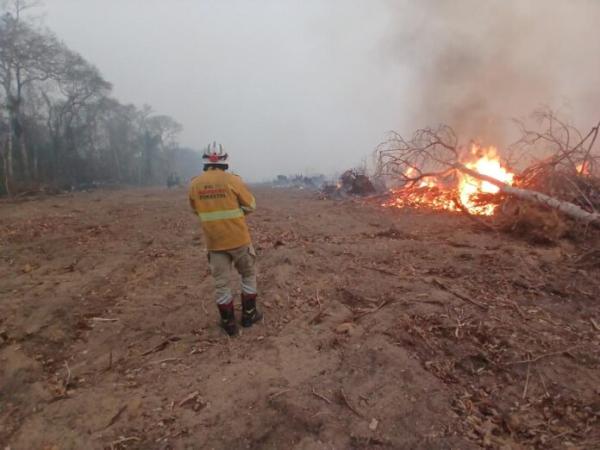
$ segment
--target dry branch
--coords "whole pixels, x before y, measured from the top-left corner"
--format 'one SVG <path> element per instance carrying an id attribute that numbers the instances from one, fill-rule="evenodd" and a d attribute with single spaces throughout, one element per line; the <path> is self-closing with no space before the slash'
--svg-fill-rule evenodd
<path id="1" fill-rule="evenodd" d="M 275 398 L 280 396 L 293 390 L 291 389 L 285 389 L 278 392 L 274 393 L 269 396 L 269 400 L 271 400 L 275 399 Z"/>
<path id="2" fill-rule="evenodd" d="M 109 428 L 116 423 L 123 413 L 127 408 L 127 405 L 123 405 L 117 412 L 110 420 L 108 423 L 102 430 L 105 430 Z"/>
<path id="3" fill-rule="evenodd" d="M 600 227 L 600 213 L 590 213 L 575 204 L 557 199 L 536 191 L 516 187 L 509 185 L 489 176 L 482 174 L 471 169 L 458 162 L 452 165 L 456 169 L 474 178 L 491 183 L 496 186 L 503 192 L 507 194 L 526 201 L 557 210 L 574 219 Z"/>
<path id="4" fill-rule="evenodd" d="M 118 446 L 125 443 L 129 442 L 134 441 L 138 442 L 141 441 L 141 438 L 133 436 L 131 437 L 122 437 L 110 443 L 109 447 L 110 445 L 111 450 L 113 450 Z"/>
<path id="5" fill-rule="evenodd" d="M 200 392 L 198 391 L 194 391 L 179 402 L 178 401 L 178 406 L 181 407 L 185 405 L 187 403 L 191 401 L 195 401 L 198 397 L 200 394 Z"/>
<path id="6" fill-rule="evenodd" d="M 534 363 L 540 360 L 548 357 L 561 355 L 566 353 L 567 354 L 576 349 L 580 347 L 580 345 L 576 345 L 565 349 L 553 352 L 542 354 L 534 358 L 530 358 L 525 360 L 514 361 L 506 363 L 506 365 L 512 365 L 528 363 Z"/>
<path id="7" fill-rule="evenodd" d="M 64 383 L 64 389 L 65 393 L 66 393 L 71 383 L 71 379 L 72 375 L 70 368 L 67 361 L 64 362 L 67 374 Z"/>
<path id="8" fill-rule="evenodd" d="M 458 298 L 464 301 L 472 304 L 480 308 L 486 310 L 490 308 L 487 305 L 480 303 L 465 295 L 455 291 L 438 279 L 434 278 L 431 282 L 434 284 Z"/>
<path id="9" fill-rule="evenodd" d="M 365 316 L 376 312 L 380 310 L 384 307 L 390 304 L 392 304 L 398 302 L 392 299 L 388 298 L 389 299 L 384 299 L 376 306 L 367 310 L 364 310 L 359 312 L 355 312 L 355 316 L 353 318 L 354 321 L 358 321 Z"/>
<path id="10" fill-rule="evenodd" d="M 312 394 L 317 397 L 323 400 L 329 404 L 333 403 L 330 400 L 322 394 L 318 393 L 313 387 L 312 392 Z"/>
<path id="11" fill-rule="evenodd" d="M 346 394 L 343 388 L 340 389 L 340 394 L 341 398 L 346 406 L 355 414 L 359 417 L 363 418 L 363 416 L 351 403 L 346 395 Z"/>

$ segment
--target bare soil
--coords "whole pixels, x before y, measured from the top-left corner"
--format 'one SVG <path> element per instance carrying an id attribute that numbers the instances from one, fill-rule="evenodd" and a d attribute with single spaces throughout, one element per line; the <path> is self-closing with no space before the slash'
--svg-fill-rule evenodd
<path id="1" fill-rule="evenodd" d="M 461 215 L 385 209 L 372 202 L 319 200 L 313 193 L 262 188 L 257 189 L 259 211 L 249 219 L 260 263 L 260 285 L 264 322 L 229 340 L 219 329 L 207 260 L 197 219 L 189 212 L 185 191 L 160 189 L 101 191 L 0 203 L 0 449 L 341 449 L 600 448 L 600 259 L 597 246 L 567 242 L 541 246 L 504 234 L 477 229 L 477 225 Z"/>

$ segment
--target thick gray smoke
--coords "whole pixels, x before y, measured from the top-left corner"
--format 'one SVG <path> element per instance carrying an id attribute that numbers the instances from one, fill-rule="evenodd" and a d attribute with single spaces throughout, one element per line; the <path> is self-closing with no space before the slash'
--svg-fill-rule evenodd
<path id="1" fill-rule="evenodd" d="M 412 71 L 411 89 L 406 93 L 407 129 L 444 122 L 456 128 L 463 139 L 480 139 L 489 144 L 504 146 L 512 139 L 514 130 L 510 119 L 524 117 L 541 106 L 553 108 L 582 128 L 587 129 L 600 119 L 600 0 L 486 0 L 425 0 L 389 4 L 397 19 L 388 44 L 389 56 L 397 59 Z"/>

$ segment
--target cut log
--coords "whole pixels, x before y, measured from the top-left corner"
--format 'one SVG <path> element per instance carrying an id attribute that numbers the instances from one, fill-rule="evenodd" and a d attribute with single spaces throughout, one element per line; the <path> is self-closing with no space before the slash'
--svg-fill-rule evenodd
<path id="1" fill-rule="evenodd" d="M 491 183 L 499 188 L 503 192 L 507 194 L 526 201 L 560 211 L 562 213 L 576 220 L 591 224 L 600 228 L 600 213 L 591 213 L 572 203 L 560 200 L 541 193 L 536 191 L 511 186 L 492 177 L 480 173 L 467 167 L 459 162 L 452 164 L 452 167 L 474 178 Z"/>

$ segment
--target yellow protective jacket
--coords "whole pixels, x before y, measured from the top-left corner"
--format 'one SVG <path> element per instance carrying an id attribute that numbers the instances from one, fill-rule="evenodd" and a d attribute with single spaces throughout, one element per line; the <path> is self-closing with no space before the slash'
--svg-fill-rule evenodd
<path id="1" fill-rule="evenodd" d="M 219 251 L 235 249 L 250 244 L 251 239 L 245 219 L 245 215 L 254 211 L 256 207 L 255 199 L 239 176 L 217 169 L 209 169 L 199 176 L 193 179 L 189 188 L 189 198 L 191 206 L 200 218 L 209 251 Z"/>

